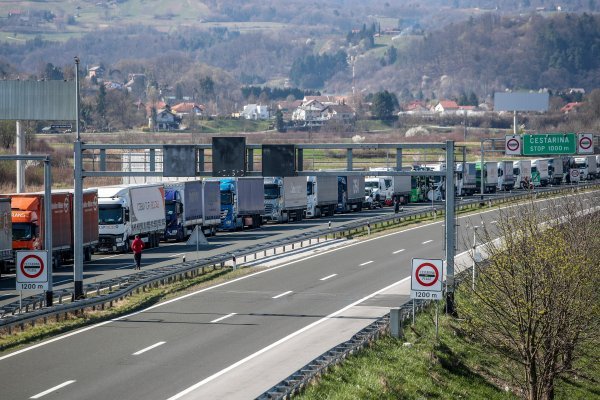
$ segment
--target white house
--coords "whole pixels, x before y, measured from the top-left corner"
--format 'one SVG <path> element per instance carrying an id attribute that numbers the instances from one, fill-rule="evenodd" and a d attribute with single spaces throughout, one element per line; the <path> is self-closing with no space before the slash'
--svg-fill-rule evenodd
<path id="1" fill-rule="evenodd" d="M 265 105 L 249 104 L 244 106 L 243 110 L 240 115 L 242 117 L 246 119 L 257 120 L 265 120 L 270 118 L 270 113 L 268 108 L 269 107 Z"/>
<path id="2" fill-rule="evenodd" d="M 320 121 L 324 119 L 322 115 L 323 110 L 326 108 L 323 104 L 316 100 L 309 100 L 301 105 L 293 112 L 292 117 L 292 121 Z"/>

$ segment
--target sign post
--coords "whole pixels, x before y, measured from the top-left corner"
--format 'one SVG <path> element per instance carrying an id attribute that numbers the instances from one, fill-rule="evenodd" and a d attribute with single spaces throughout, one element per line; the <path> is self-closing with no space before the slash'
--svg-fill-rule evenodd
<path id="1" fill-rule="evenodd" d="M 443 266 L 443 260 L 439 259 L 422 259 L 412 258 L 411 288 L 411 297 L 413 300 L 413 310 L 414 309 L 414 299 L 429 300 L 438 300 L 442 298 Z M 435 303 L 436 316 L 435 320 L 436 328 L 436 341 L 438 336 L 438 302 Z M 413 311 L 413 320 L 414 318 L 414 311 Z"/>
<path id="2" fill-rule="evenodd" d="M 39 290 L 41 291 L 48 290 L 49 283 L 48 274 L 48 251 L 44 250 L 39 250 L 35 251 L 17 251 L 17 255 L 16 260 L 17 264 L 16 273 L 16 290 Z"/>

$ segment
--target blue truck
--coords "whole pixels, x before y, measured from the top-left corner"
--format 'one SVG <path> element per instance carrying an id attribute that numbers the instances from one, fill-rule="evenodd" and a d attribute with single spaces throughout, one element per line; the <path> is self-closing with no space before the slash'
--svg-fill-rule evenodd
<path id="1" fill-rule="evenodd" d="M 197 181 L 173 182 L 164 183 L 164 187 L 166 227 L 163 236 L 164 240 L 170 240 L 181 241 L 188 237 L 196 227 L 200 228 L 207 237 L 215 234 L 220 223 L 220 190 L 219 183 L 214 181 Z"/>
<path id="2" fill-rule="evenodd" d="M 220 194 L 221 212 L 219 229 L 229 231 L 243 229 L 244 227 L 255 228 L 260 226 L 265 213 L 264 196 L 264 181 L 262 177 L 231 177 L 231 178 L 220 178 Z"/>

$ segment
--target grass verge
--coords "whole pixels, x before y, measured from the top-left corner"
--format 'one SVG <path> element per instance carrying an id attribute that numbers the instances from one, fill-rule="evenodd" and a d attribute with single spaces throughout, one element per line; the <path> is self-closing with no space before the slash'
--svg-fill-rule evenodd
<path id="1" fill-rule="evenodd" d="M 474 400 L 485 399 L 520 399 L 519 391 L 509 379 L 508 368 L 518 368 L 487 349 L 464 332 L 464 322 L 442 315 L 439 320 L 439 340 L 435 340 L 434 312 L 431 308 L 418 316 L 414 328 L 406 324 L 403 339 L 386 336 L 332 368 L 318 381 L 311 384 L 296 398 L 304 400 L 313 399 L 460 399 Z M 598 377 L 600 373 L 600 364 L 594 362 L 600 355 L 600 350 L 594 347 L 580 362 L 586 366 L 587 375 L 573 375 L 557 380 L 556 399 L 591 399 L 600 396 Z"/>

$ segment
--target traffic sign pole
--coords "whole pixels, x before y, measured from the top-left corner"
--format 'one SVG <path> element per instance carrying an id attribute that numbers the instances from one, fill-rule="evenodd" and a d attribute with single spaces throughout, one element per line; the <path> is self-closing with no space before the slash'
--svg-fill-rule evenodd
<path id="1" fill-rule="evenodd" d="M 52 178 L 50 160 L 48 156 L 44 163 L 44 171 L 45 177 L 44 181 L 45 189 L 44 194 L 45 238 L 44 245 L 48 255 L 46 262 L 46 266 L 48 275 L 48 286 L 46 290 L 46 306 L 50 308 L 53 304 L 53 253 L 52 249 L 53 244 L 52 237 L 52 194 L 51 196 Z"/>

